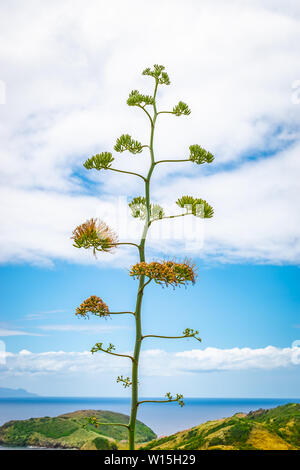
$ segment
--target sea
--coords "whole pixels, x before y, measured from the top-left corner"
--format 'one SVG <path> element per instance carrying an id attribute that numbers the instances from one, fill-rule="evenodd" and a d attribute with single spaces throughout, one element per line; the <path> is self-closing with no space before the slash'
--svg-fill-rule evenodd
<path id="1" fill-rule="evenodd" d="M 153 403 L 146 403 L 139 406 L 138 419 L 149 426 L 158 436 L 168 435 L 200 424 L 207 421 L 231 416 L 236 413 L 241 412 L 247 413 L 261 408 L 268 409 L 288 403 L 300 403 L 300 398 L 203 398 L 185 398 L 185 404 L 182 408 L 176 403 L 159 404 Z M 34 417 L 52 417 L 78 410 L 109 410 L 130 415 L 130 398 L 103 398 L 81 397 L 31 397 L 29 398 L 0 398 L 0 425 L 11 420 L 22 420 Z M 0 450 L 5 450 L 10 448 L 0 446 Z M 145 399 L 153 400 L 162 398 L 140 398 Z"/>

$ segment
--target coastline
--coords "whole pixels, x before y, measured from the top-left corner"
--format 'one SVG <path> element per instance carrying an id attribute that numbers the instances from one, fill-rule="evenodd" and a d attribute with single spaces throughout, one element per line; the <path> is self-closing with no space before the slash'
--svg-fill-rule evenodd
<path id="1" fill-rule="evenodd" d="M 138 419 L 150 427 L 158 436 L 169 435 L 175 432 L 193 427 L 208 421 L 227 417 L 239 412 L 249 412 L 261 408 L 268 409 L 291 402 L 300 403 L 300 398 L 216 398 L 185 398 L 185 407 L 181 408 L 176 404 L 171 403 L 166 405 L 144 404 L 139 411 Z M 31 398 L 0 398 L 0 426 L 7 422 L 14 420 L 22 420 L 39 417 L 53 417 L 78 410 L 108 410 L 129 415 L 130 409 L 130 398 L 117 398 L 69 397 L 43 397 Z"/>

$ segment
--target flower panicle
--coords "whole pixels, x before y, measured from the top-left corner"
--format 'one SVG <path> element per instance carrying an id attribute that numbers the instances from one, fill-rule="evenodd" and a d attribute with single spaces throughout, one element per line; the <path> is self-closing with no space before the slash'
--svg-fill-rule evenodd
<path id="1" fill-rule="evenodd" d="M 158 284 L 164 286 L 171 286 L 175 287 L 179 285 L 185 285 L 190 282 L 194 285 L 196 277 L 196 272 L 195 265 L 186 259 L 182 262 L 178 262 L 169 260 L 161 261 L 163 262 L 154 261 L 150 263 L 142 262 L 136 264 L 131 267 L 130 276 L 138 279 L 142 276 L 147 276 L 149 280 L 153 280 Z"/>
<path id="2" fill-rule="evenodd" d="M 214 208 L 203 199 L 199 198 L 194 198 L 193 196 L 189 196 L 185 195 L 187 196 L 183 196 L 176 201 L 176 203 L 179 207 L 184 208 L 185 208 L 188 214 L 192 214 L 195 216 L 202 218 L 212 218 L 214 213 Z"/>
<path id="3" fill-rule="evenodd" d="M 165 68 L 163 65 L 154 64 L 153 70 L 148 67 L 147 68 L 143 70 L 142 74 L 145 75 L 152 76 L 160 84 L 170 85 L 170 79 L 168 75 L 165 71 L 164 72 Z"/>
<path id="4" fill-rule="evenodd" d="M 84 422 L 82 426 L 85 430 L 88 426 L 88 425 L 92 425 L 96 428 L 100 427 L 99 426 L 99 423 L 97 418 L 94 416 L 84 417 Z"/>
<path id="5" fill-rule="evenodd" d="M 130 94 L 128 99 L 127 100 L 127 104 L 130 106 L 137 106 L 144 107 L 148 105 L 154 105 L 155 101 L 154 102 L 154 97 L 149 95 L 145 95 L 141 94 L 138 90 L 132 90 Z"/>
<path id="6" fill-rule="evenodd" d="M 180 406 L 183 407 L 185 404 L 183 400 L 183 395 L 177 393 L 175 397 L 174 398 L 170 392 L 167 392 L 165 395 L 166 398 L 170 401 L 177 401 Z"/>
<path id="7" fill-rule="evenodd" d="M 87 159 L 83 165 L 87 170 L 94 169 L 98 170 L 104 169 L 106 170 L 110 168 L 112 163 L 114 160 L 111 153 L 109 152 L 103 152 L 95 155 L 90 158 Z"/>
<path id="8" fill-rule="evenodd" d="M 82 224 L 78 226 L 74 229 L 73 234 L 71 238 L 74 242 L 73 246 L 77 248 L 83 248 L 87 249 L 92 248 L 95 256 L 96 251 L 110 252 L 117 243 L 118 239 L 117 235 L 113 232 L 107 224 L 102 221 L 98 219 L 91 218 Z"/>
<path id="9" fill-rule="evenodd" d="M 137 154 L 142 152 L 144 146 L 138 141 L 133 139 L 132 138 L 129 134 L 123 134 L 118 138 L 114 147 L 114 151 L 121 153 L 127 150 L 128 151 L 133 154 Z"/>
<path id="10" fill-rule="evenodd" d="M 104 317 L 106 318 L 110 316 L 109 311 L 109 309 L 107 305 L 101 298 L 94 295 L 92 295 L 87 299 L 82 302 L 80 306 L 76 308 L 75 316 L 79 316 L 85 318 L 89 318 L 89 314 L 96 315 L 94 316 Z"/>
<path id="11" fill-rule="evenodd" d="M 208 151 L 203 148 L 199 145 L 198 144 L 194 144 L 189 147 L 190 153 L 190 160 L 197 164 L 212 163 L 213 159 L 214 161 L 214 156 Z"/>
<path id="12" fill-rule="evenodd" d="M 91 353 L 93 354 L 99 351 L 101 351 L 109 353 L 114 350 L 116 349 L 114 345 L 111 343 L 110 342 L 107 348 L 103 348 L 103 343 L 101 342 L 97 342 L 91 349 Z"/>
<path id="13" fill-rule="evenodd" d="M 172 112 L 177 116 L 185 115 L 189 115 L 191 112 L 191 111 L 187 104 L 181 101 L 179 101 L 177 105 L 173 107 L 173 108 Z"/>
<path id="14" fill-rule="evenodd" d="M 200 342 L 202 341 L 200 337 L 198 336 L 199 332 L 198 330 L 190 329 L 191 328 L 187 328 L 183 331 L 183 335 L 188 338 L 194 338 Z"/>
<path id="15" fill-rule="evenodd" d="M 122 383 L 123 387 L 126 388 L 131 386 L 132 385 L 132 381 L 131 381 L 130 377 L 123 377 L 123 375 L 119 376 L 118 376 L 116 380 L 117 383 Z"/>

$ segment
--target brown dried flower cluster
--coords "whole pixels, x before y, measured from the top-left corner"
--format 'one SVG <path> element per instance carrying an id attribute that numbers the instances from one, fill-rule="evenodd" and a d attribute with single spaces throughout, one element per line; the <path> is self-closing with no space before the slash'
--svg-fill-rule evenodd
<path id="1" fill-rule="evenodd" d="M 75 314 L 83 317 L 88 318 L 89 314 L 91 314 L 102 317 L 106 317 L 109 316 L 109 309 L 105 302 L 100 298 L 96 296 L 91 296 L 83 302 L 77 309 L 76 307 L 76 312 Z"/>
<path id="2" fill-rule="evenodd" d="M 188 260 L 184 260 L 184 262 L 168 261 L 157 262 L 155 261 L 150 263 L 142 262 L 136 264 L 131 267 L 130 274 L 133 277 L 138 279 L 143 275 L 154 281 L 158 284 L 167 286 L 170 285 L 174 287 L 178 285 L 186 285 L 188 282 L 195 283 L 196 274 L 195 265 Z"/>
<path id="3" fill-rule="evenodd" d="M 107 225 L 107 224 L 100 220 L 91 218 L 84 223 L 76 227 L 71 238 L 74 239 L 74 246 L 78 248 L 93 248 L 93 252 L 100 251 L 108 252 L 112 250 L 112 249 L 118 241 L 118 237 Z"/>

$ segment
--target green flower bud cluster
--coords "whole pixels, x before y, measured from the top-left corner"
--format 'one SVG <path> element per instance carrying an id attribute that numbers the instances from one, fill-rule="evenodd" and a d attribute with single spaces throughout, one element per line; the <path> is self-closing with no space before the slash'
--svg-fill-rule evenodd
<path id="1" fill-rule="evenodd" d="M 114 147 L 114 150 L 121 153 L 127 150 L 133 154 L 141 153 L 143 148 L 142 144 L 140 142 L 133 140 L 129 134 L 123 134 L 118 138 Z"/>
<path id="2" fill-rule="evenodd" d="M 146 75 L 154 77 L 158 82 L 160 84 L 170 85 L 170 80 L 168 75 L 165 71 L 164 73 L 165 68 L 163 65 L 159 65 L 155 64 L 153 69 L 147 68 L 141 74 Z"/>
<path id="3" fill-rule="evenodd" d="M 86 160 L 86 162 L 82 165 L 87 169 L 94 169 L 99 170 L 104 169 L 108 169 L 111 167 L 111 163 L 115 160 L 110 152 L 102 152 L 101 154 L 97 154 Z"/>
<path id="4" fill-rule="evenodd" d="M 191 112 L 187 104 L 181 101 L 179 101 L 179 103 L 175 106 L 173 108 L 172 112 L 177 116 L 185 115 L 189 115 Z"/>
<path id="5" fill-rule="evenodd" d="M 189 147 L 190 151 L 190 160 L 196 163 L 197 164 L 210 163 L 214 160 L 214 156 L 209 152 L 203 148 L 199 145 L 195 144 L 196 145 L 192 145 Z"/>
<path id="6" fill-rule="evenodd" d="M 213 209 L 206 201 L 200 198 L 195 198 L 191 196 L 183 196 L 177 200 L 176 203 L 179 207 L 184 208 L 186 208 L 187 212 L 199 217 L 204 218 L 209 218 L 213 217 L 214 210 Z"/>

